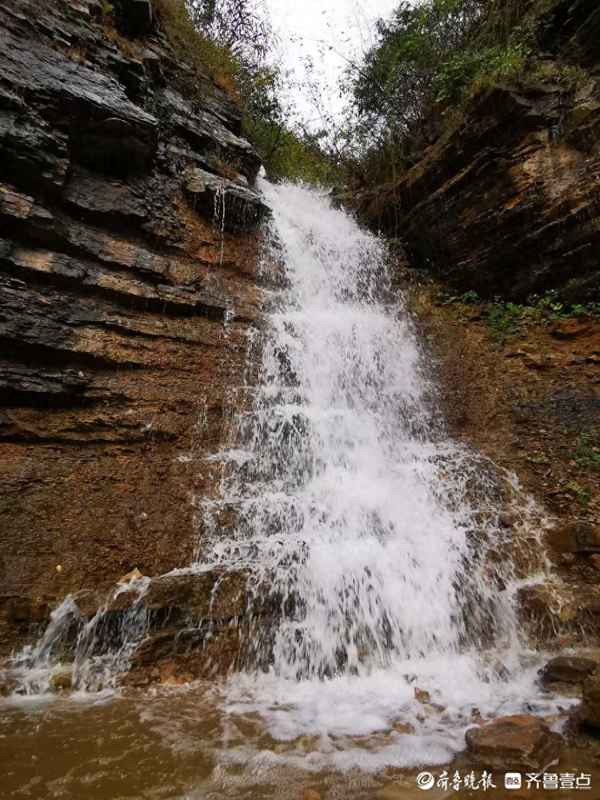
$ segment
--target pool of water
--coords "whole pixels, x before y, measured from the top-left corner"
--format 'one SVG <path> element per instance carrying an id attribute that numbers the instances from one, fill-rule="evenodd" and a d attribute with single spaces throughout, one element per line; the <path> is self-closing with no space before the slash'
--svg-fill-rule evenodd
<path id="1" fill-rule="evenodd" d="M 223 703 L 224 694 L 217 685 L 199 684 L 186 687 L 96 696 L 82 695 L 60 698 L 22 698 L 3 701 L 0 716 L 0 762 L 3 800 L 54 800 L 118 800 L 125 798 L 212 800 L 222 799 L 325 800 L 411 800 L 418 797 L 441 798 L 461 796 L 507 797 L 502 775 L 495 775 L 496 790 L 457 791 L 436 788 L 424 792 L 417 787 L 416 778 L 422 767 L 408 770 L 386 765 L 386 755 L 401 747 L 410 748 L 413 735 L 401 720 L 387 730 L 362 736 L 308 734 L 286 740 L 274 738 L 261 716 L 250 709 Z M 591 773 L 593 789 L 572 796 L 600 798 L 600 765 L 591 749 L 565 751 L 565 758 L 550 771 Z M 466 774 L 475 767 L 460 759 L 452 764 L 425 768 L 437 777 L 446 769 Z M 510 797 L 547 798 L 549 791 L 511 792 Z M 444 726 L 443 713 L 435 723 Z M 572 797 L 568 792 L 559 791 L 561 797 Z"/>

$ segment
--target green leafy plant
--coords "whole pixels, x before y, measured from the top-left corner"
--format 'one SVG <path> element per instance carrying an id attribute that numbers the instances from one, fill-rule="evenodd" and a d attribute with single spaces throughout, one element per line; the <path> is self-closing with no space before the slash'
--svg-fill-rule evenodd
<path id="1" fill-rule="evenodd" d="M 591 499 L 591 490 L 587 487 L 583 487 L 577 481 L 572 481 L 567 484 L 566 489 L 575 496 L 576 500 L 583 506 L 587 506 Z"/>
<path id="2" fill-rule="evenodd" d="M 216 83 L 234 99 L 239 100 L 238 83 L 241 67 L 240 61 L 235 57 L 231 49 L 212 40 L 194 23 L 186 0 L 155 0 L 155 9 L 161 25 L 173 46 L 180 51 L 182 58 L 191 63 L 201 79 L 209 73 Z"/>
<path id="3" fill-rule="evenodd" d="M 313 183 L 331 184 L 335 182 L 335 164 L 322 148 L 317 134 L 308 134 L 293 123 L 290 113 L 282 101 L 286 80 L 280 69 L 267 63 L 266 56 L 272 43 L 272 35 L 268 24 L 250 0 L 154 0 L 161 26 L 183 59 L 193 65 L 194 74 L 183 89 L 191 97 L 203 94 L 208 76 L 242 109 L 244 133 L 254 145 L 271 177 L 305 181 Z"/>
<path id="4" fill-rule="evenodd" d="M 433 82 L 433 91 L 436 101 L 444 103 L 461 101 L 468 89 L 482 89 L 497 81 L 518 75 L 524 69 L 527 51 L 522 45 L 508 45 L 508 46 L 489 47 L 478 50 L 467 50 L 459 52 L 440 65 Z"/>
<path id="5" fill-rule="evenodd" d="M 459 304 L 470 305 L 481 303 L 481 299 L 477 291 L 473 290 L 470 290 L 460 295 L 452 295 L 442 294 L 443 300 L 442 299 L 443 305 Z"/>
<path id="6" fill-rule="evenodd" d="M 600 318 L 600 303 L 570 304 L 560 299 L 556 291 L 549 291 L 541 295 L 534 295 L 529 298 L 527 303 L 518 303 L 497 299 L 490 303 L 483 300 L 475 290 L 469 290 L 460 295 L 440 294 L 442 305 L 479 305 L 483 307 L 483 315 L 492 335 L 499 340 L 504 340 L 519 333 L 524 328 L 532 324 L 548 324 L 562 320 L 583 317 Z"/>
<path id="7" fill-rule="evenodd" d="M 503 340 L 516 334 L 519 330 L 524 314 L 523 307 L 511 302 L 495 302 L 487 307 L 486 320 L 489 328 L 493 336 L 498 340 Z"/>
<path id="8" fill-rule="evenodd" d="M 594 445 L 589 434 L 581 434 L 577 442 L 577 446 L 573 454 L 573 458 L 579 466 L 595 469 L 600 469 L 600 448 Z"/>

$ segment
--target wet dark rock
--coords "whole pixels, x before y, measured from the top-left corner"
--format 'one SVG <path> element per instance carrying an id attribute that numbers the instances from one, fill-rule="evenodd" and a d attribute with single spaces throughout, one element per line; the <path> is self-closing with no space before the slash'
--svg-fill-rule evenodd
<path id="1" fill-rule="evenodd" d="M 497 719 L 483 726 L 469 729 L 466 734 L 468 756 L 476 763 L 489 768 L 498 770 L 511 769 L 537 770 L 541 769 L 558 757 L 562 749 L 563 741 L 560 735 L 551 731 L 539 718 L 526 715 L 515 715 Z"/>
<path id="2" fill-rule="evenodd" d="M 261 295 L 254 279 L 259 240 L 253 232 L 265 209 L 251 185 L 261 164 L 253 148 L 241 135 L 241 111 L 205 73 L 195 72 L 164 34 L 148 0 L 114 0 L 114 13 L 106 15 L 97 0 L 40 3 L 36 0 L 0 2 L 0 360 L 0 539 L 4 598 L 0 604 L 0 647 L 7 652 L 38 633 L 52 606 L 76 591 L 85 619 L 102 605 L 115 581 L 136 563 L 145 575 L 157 575 L 189 562 L 197 539 L 191 497 L 210 492 L 212 477 L 200 477 L 190 466 L 189 452 L 206 446 L 193 432 L 201 409 L 206 409 L 206 441 L 219 448 L 223 417 L 235 402 L 229 395 L 246 361 L 247 327 L 258 319 Z M 200 591 L 158 584 L 150 590 L 152 624 L 165 627 L 167 615 L 182 621 L 208 613 Z M 230 181 L 225 193 L 232 213 L 224 233 L 215 221 L 211 199 L 194 205 L 183 178 L 193 167 L 205 170 L 209 181 Z M 219 597 L 221 613 L 235 613 L 239 600 L 232 586 L 232 598 Z M 40 596 L 48 600 L 43 615 L 38 615 L 35 604 Z"/>
<path id="3" fill-rule="evenodd" d="M 580 684 L 598 668 L 598 662 L 589 658 L 574 656 L 560 656 L 549 661 L 542 671 L 542 683 L 547 684 L 559 682 L 559 683 Z"/>
<path id="4" fill-rule="evenodd" d="M 61 667 L 53 672 L 50 678 L 50 688 L 55 692 L 70 691 L 73 687 L 73 670 L 69 667 Z"/>
<path id="5" fill-rule="evenodd" d="M 580 712 L 580 720 L 586 726 L 595 730 L 597 734 L 600 734 L 600 671 L 597 671 L 586 679 L 583 686 L 583 700 Z"/>
<path id="6" fill-rule="evenodd" d="M 576 588 L 565 584 L 542 584 L 523 587 L 518 591 L 520 622 L 529 636 L 542 647 L 547 647 L 550 643 L 561 648 L 578 644 L 582 646 L 590 646 L 600 634 L 600 584 L 596 581 Z"/>
<path id="7" fill-rule="evenodd" d="M 125 177 L 131 174 L 141 173 L 150 168 L 157 149 L 156 131 L 152 127 L 139 125 L 116 117 L 109 117 L 89 125 L 82 125 L 72 137 L 73 152 L 78 162 L 103 173 Z"/>
<path id="8" fill-rule="evenodd" d="M 600 553 L 600 529 L 593 524 L 585 521 L 576 521 L 570 524 L 556 528 L 550 532 L 549 539 L 554 549 L 560 552 L 567 553 Z"/>
<path id="9" fill-rule="evenodd" d="M 260 160 L 249 142 L 230 130 L 224 123 L 222 117 L 211 109 L 193 109 L 188 101 L 176 90 L 169 88 L 160 95 L 160 101 L 164 113 L 168 115 L 169 124 L 173 126 L 175 133 L 182 137 L 188 145 L 198 152 L 204 153 L 208 156 L 216 156 L 239 167 L 239 171 L 251 181 L 255 180 L 261 165 Z"/>
<path id="10" fill-rule="evenodd" d="M 3 597 L 3 611 L 9 618 L 12 622 L 23 623 L 21 622 L 36 623 L 44 622 L 49 616 L 50 610 L 46 602 L 24 596 Z"/>
<path id="11" fill-rule="evenodd" d="M 221 224 L 225 230 L 247 229 L 255 227 L 264 216 L 268 209 L 258 194 L 242 184 L 215 175 L 198 168 L 194 168 L 187 173 L 185 181 L 185 189 L 190 197 L 194 209 L 200 210 L 205 214 L 213 214 L 217 224 Z"/>
<path id="12" fill-rule="evenodd" d="M 133 668 L 153 665 L 159 663 L 165 659 L 172 660 L 182 653 L 187 654 L 202 647 L 207 635 L 207 629 L 198 627 L 188 629 L 178 625 L 169 628 L 165 628 L 147 636 L 137 649 L 134 657 Z"/>
<path id="13" fill-rule="evenodd" d="M 77 207 L 86 211 L 115 215 L 125 219 L 129 217 L 144 220 L 149 212 L 144 197 L 144 187 L 137 188 L 129 183 L 104 177 L 80 168 L 72 171 L 67 185 L 64 192 L 65 199 Z"/>
<path id="14" fill-rule="evenodd" d="M 151 0 L 118 0 L 121 10 L 121 18 L 124 31 L 128 34 L 135 37 L 142 36 L 150 32 L 153 24 L 153 12 Z"/>
<path id="15" fill-rule="evenodd" d="M 67 136 L 55 129 L 33 110 L 26 115 L 24 109 L 21 113 L 6 111 L 0 112 L 0 146 L 3 157 L 2 177 L 6 178 L 19 179 L 30 184 L 37 184 L 52 188 L 61 186 L 64 182 L 69 169 L 68 144 Z"/>
<path id="16" fill-rule="evenodd" d="M 230 619 L 243 615 L 247 606 L 246 576 L 236 573 L 210 571 L 196 574 L 167 575 L 153 579 L 143 600 L 144 607 L 151 612 L 167 613 L 171 615 L 175 612 L 184 612 L 192 618 L 201 619 Z"/>
<path id="17" fill-rule="evenodd" d="M 13 694 L 18 687 L 18 681 L 8 673 L 0 673 L 0 697 L 8 697 Z"/>
<path id="18" fill-rule="evenodd" d="M 510 529 L 514 527 L 518 523 L 519 519 L 518 515 L 516 513 L 509 511 L 504 511 L 499 514 L 498 521 L 499 525 L 503 528 Z"/>
<path id="19" fill-rule="evenodd" d="M 540 35 L 541 47 L 555 54 L 564 49 L 573 59 L 587 63 L 593 63 L 600 54 L 599 44 L 600 40 L 600 10 L 594 0 L 559 0 L 543 17 Z"/>
<path id="20" fill-rule="evenodd" d="M 144 577 L 140 570 L 136 567 L 121 577 L 117 582 L 118 584 L 123 585 L 131 584 L 133 582 L 138 581 L 144 578 Z"/>
<path id="21" fill-rule="evenodd" d="M 122 123 L 129 123 L 140 135 L 154 133 L 157 127 L 156 118 L 129 101 L 121 85 L 110 75 L 71 61 L 59 48 L 55 49 L 39 41 L 35 43 L 15 35 L 3 27 L 0 31 L 0 40 L 2 47 L 3 80 L 15 90 L 29 96 L 34 101 L 44 99 L 61 106 L 65 112 L 84 120 L 97 119 L 100 127 L 109 119 L 118 120 Z M 114 133 L 115 129 L 110 123 L 107 129 Z"/>
<path id="22" fill-rule="evenodd" d="M 431 702 L 431 698 L 430 693 L 415 686 L 414 693 L 415 699 L 422 704 L 427 704 Z"/>
<path id="23" fill-rule="evenodd" d="M 85 389 L 89 382 L 83 372 L 68 369 L 62 370 L 48 370 L 30 367 L 18 363 L 14 364 L 7 360 L 0 359 L 0 392 L 9 392 L 21 395 L 48 396 L 60 396 L 76 398 L 83 395 Z"/>

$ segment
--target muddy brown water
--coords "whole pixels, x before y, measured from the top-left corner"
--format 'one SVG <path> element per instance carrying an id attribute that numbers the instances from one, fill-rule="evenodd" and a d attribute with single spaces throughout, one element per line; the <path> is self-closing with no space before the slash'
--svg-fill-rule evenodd
<path id="1" fill-rule="evenodd" d="M 212 686 L 198 685 L 189 687 L 95 698 L 68 697 L 45 700 L 4 701 L 0 710 L 0 799 L 5 800 L 159 800 L 285 800 L 415 800 L 420 797 L 440 800 L 452 797 L 528 798 L 534 800 L 551 796 L 600 800 L 600 761 L 597 748 L 585 745 L 577 749 L 566 749 L 559 763 L 548 771 L 591 774 L 591 790 L 505 790 L 503 773 L 492 774 L 496 788 L 486 790 L 418 789 L 416 777 L 421 770 L 384 769 L 376 773 L 311 769 L 311 757 L 324 745 L 314 736 L 281 743 L 268 736 L 256 715 L 230 715 L 220 708 Z M 478 778 L 483 771 L 460 756 L 450 766 L 422 767 L 438 778 L 445 768 L 452 776 L 457 769 L 463 777 L 473 769 Z M 350 744 L 368 748 L 379 747 L 382 737 L 376 735 L 351 743 L 341 739 L 327 745 L 344 749 Z"/>

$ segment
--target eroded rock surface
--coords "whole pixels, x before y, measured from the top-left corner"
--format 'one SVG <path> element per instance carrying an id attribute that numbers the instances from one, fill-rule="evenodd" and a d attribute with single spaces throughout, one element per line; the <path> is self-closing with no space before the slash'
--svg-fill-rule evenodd
<path id="1" fill-rule="evenodd" d="M 218 449 L 245 365 L 249 330 L 257 324 L 262 294 L 254 281 L 258 239 L 255 229 L 266 210 L 252 186 L 259 167 L 258 156 L 241 134 L 241 116 L 235 104 L 206 76 L 194 75 L 165 37 L 149 0 L 115 2 L 113 14 L 98 0 L 15 0 L 0 3 L 0 366 L 0 526 L 1 561 L 0 638 L 6 652 L 42 627 L 50 609 L 68 593 L 113 582 L 135 567 L 151 576 L 189 563 L 196 538 L 192 498 L 210 493 L 215 472 L 202 468 L 202 454 Z"/>
<path id="2" fill-rule="evenodd" d="M 600 671 L 595 671 L 585 682 L 583 688 L 583 701 L 580 713 L 580 719 L 585 725 L 596 732 L 596 735 L 600 735 Z"/>
<path id="3" fill-rule="evenodd" d="M 589 658 L 578 656 L 559 656 L 550 660 L 545 667 L 542 674 L 542 681 L 546 684 L 551 684 L 555 682 L 573 684 L 580 684 L 598 668 L 598 662 Z"/>
<path id="4" fill-rule="evenodd" d="M 555 0 L 537 24 L 542 56 L 535 80 L 528 74 L 509 84 L 498 84 L 479 92 L 456 118 L 401 178 L 354 199 L 370 224 L 405 239 L 414 264 L 433 272 L 457 291 L 475 290 L 483 297 L 503 296 L 521 300 L 532 293 L 557 289 L 572 301 L 599 299 L 600 276 L 597 254 L 600 238 L 600 83 L 591 67 L 598 63 L 600 18 L 595 0 Z"/>
<path id="5" fill-rule="evenodd" d="M 534 770 L 541 769 L 558 757 L 562 746 L 562 737 L 551 731 L 539 718 L 526 715 L 515 715 L 497 719 L 483 726 L 469 729 L 466 734 L 466 739 L 469 756 L 479 764 L 498 770 L 517 768 Z"/>

